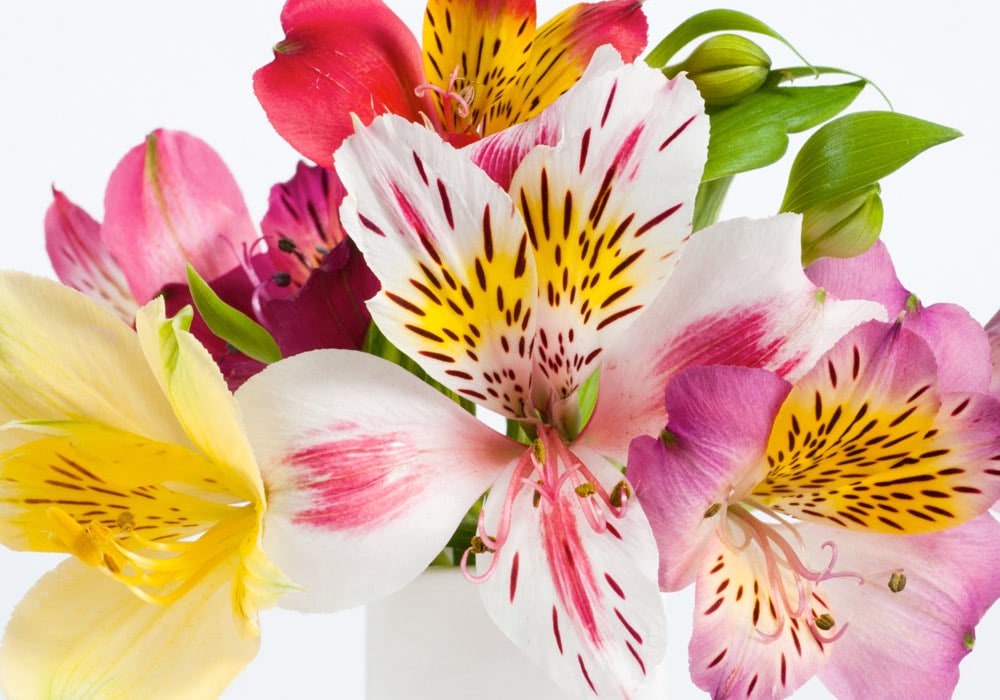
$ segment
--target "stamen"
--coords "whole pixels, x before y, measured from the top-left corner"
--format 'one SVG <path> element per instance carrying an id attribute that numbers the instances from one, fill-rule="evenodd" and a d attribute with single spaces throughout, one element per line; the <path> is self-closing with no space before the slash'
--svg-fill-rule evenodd
<path id="1" fill-rule="evenodd" d="M 459 69 L 457 65 L 450 75 L 447 89 L 430 83 L 425 83 L 415 87 L 414 92 L 418 97 L 422 97 L 429 91 L 438 95 L 441 101 L 445 125 L 450 131 L 462 131 L 457 123 L 456 116 L 460 119 L 466 119 L 471 112 L 470 105 L 475 95 L 474 90 L 471 85 L 457 92 L 455 88 L 458 77 Z M 453 110 L 453 104 L 458 108 Z"/>
<path id="2" fill-rule="evenodd" d="M 722 503 L 714 503 L 706 510 L 703 516 L 705 518 L 709 518 L 715 515 L 720 511 L 722 507 Z"/>
<path id="3" fill-rule="evenodd" d="M 901 592 L 905 588 L 907 579 L 905 575 L 900 570 L 892 572 L 888 584 L 888 588 L 895 593 Z"/>
<path id="4" fill-rule="evenodd" d="M 597 492 L 596 488 L 592 482 L 585 482 L 575 487 L 575 492 L 579 497 L 584 498 L 592 496 Z"/>
<path id="5" fill-rule="evenodd" d="M 823 631 L 827 631 L 831 629 L 835 626 L 835 622 L 832 616 L 827 613 L 823 613 L 814 620 L 816 627 Z"/>

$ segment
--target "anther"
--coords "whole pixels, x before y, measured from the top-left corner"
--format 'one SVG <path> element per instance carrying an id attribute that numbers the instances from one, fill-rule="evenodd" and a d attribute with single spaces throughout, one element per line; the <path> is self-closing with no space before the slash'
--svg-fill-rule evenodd
<path id="1" fill-rule="evenodd" d="M 481 537 L 477 536 L 472 536 L 470 548 L 474 554 L 493 553 L 495 550 L 487 546 Z"/>
<path id="2" fill-rule="evenodd" d="M 895 593 L 901 592 L 905 587 L 907 580 L 905 575 L 901 572 L 893 572 L 890 577 L 888 584 L 888 588 Z"/>
<path id="3" fill-rule="evenodd" d="M 597 490 L 593 483 L 585 482 L 574 488 L 576 495 L 582 498 L 592 496 L 596 493 Z"/>
<path id="4" fill-rule="evenodd" d="M 297 248 L 296 243 L 291 239 L 287 237 L 283 237 L 278 240 L 277 245 L 280 251 L 287 253 L 293 253 Z"/>
<path id="5" fill-rule="evenodd" d="M 671 447 L 677 445 L 677 439 L 675 434 L 665 428 L 661 430 L 660 437 L 661 442 L 666 446 Z"/>
<path id="6" fill-rule="evenodd" d="M 609 501 L 614 508 L 621 508 L 623 503 L 628 501 L 632 495 L 630 487 L 626 481 L 619 481 L 614 487 L 609 495 Z"/>
<path id="7" fill-rule="evenodd" d="M 288 272 L 280 271 L 274 273 L 271 279 L 277 286 L 281 287 L 285 287 L 289 286 L 292 280 L 291 276 Z"/>
<path id="8" fill-rule="evenodd" d="M 825 613 L 815 618 L 814 622 L 817 628 L 824 631 L 827 631 L 831 629 L 835 626 L 835 622 L 831 615 Z"/>
<path id="9" fill-rule="evenodd" d="M 534 457 L 539 464 L 545 464 L 546 456 L 546 450 L 544 445 L 541 440 L 537 439 L 532 444 L 532 450 Z"/>
<path id="10" fill-rule="evenodd" d="M 135 521 L 134 515 L 128 511 L 124 511 L 116 518 L 116 524 L 119 530 L 124 533 L 129 533 L 134 529 Z"/>
<path id="11" fill-rule="evenodd" d="M 705 512 L 703 518 L 709 518 L 717 514 L 721 510 L 722 504 L 720 503 L 713 503 Z"/>

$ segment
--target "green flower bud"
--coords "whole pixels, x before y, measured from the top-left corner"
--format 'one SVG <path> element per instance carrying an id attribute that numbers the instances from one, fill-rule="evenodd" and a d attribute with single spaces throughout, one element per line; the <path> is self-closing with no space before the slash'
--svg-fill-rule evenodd
<path id="1" fill-rule="evenodd" d="M 849 258 L 858 255 L 868 250 L 878 238 L 883 222 L 883 206 L 879 196 L 880 186 L 876 183 L 870 186 L 806 210 L 803 214 L 802 230 L 803 264 L 807 265 L 821 257 Z"/>
<path id="2" fill-rule="evenodd" d="M 709 38 L 695 48 L 686 60 L 671 69 L 673 73 L 685 71 L 698 87 L 706 104 L 710 106 L 727 106 L 757 91 L 763 84 L 768 76 L 771 63 L 769 56 L 754 42 L 742 36 L 733 34 L 721 34 Z"/>

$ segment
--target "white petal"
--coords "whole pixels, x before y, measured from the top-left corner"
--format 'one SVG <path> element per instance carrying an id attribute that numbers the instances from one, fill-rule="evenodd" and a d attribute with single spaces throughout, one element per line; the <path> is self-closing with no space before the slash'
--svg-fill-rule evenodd
<path id="1" fill-rule="evenodd" d="M 523 447 L 485 426 L 448 399 L 397 366 L 376 357 L 352 351 L 326 350 L 301 354 L 276 363 L 249 380 L 237 393 L 254 451 L 262 470 L 268 498 L 262 546 L 275 565 L 306 591 L 281 598 L 284 607 L 327 611 L 349 607 L 397 590 L 418 575 L 442 549 L 468 509 Z"/>

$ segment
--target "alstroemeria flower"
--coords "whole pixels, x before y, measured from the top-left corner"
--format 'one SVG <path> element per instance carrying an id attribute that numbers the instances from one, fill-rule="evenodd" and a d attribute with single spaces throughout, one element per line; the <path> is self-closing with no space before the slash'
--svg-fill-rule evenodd
<path id="1" fill-rule="evenodd" d="M 202 141 L 186 133 L 160 129 L 150 134 L 145 143 L 130 150 L 114 170 L 105 193 L 105 219 L 101 225 L 57 191 L 46 218 L 46 243 L 53 266 L 60 280 L 113 308 L 121 318 L 131 323 L 138 305 L 162 293 L 170 314 L 191 303 L 185 269 L 190 263 L 223 300 L 260 322 L 273 334 L 284 356 L 322 347 L 361 348 L 370 319 L 362 302 L 377 290 L 377 282 L 352 244 L 343 237 L 337 214 L 344 190 L 331 172 L 301 164 L 293 178 L 272 188 L 270 207 L 260 227 L 271 248 L 265 252 L 235 180 L 218 154 Z M 264 366 L 259 362 L 237 352 L 211 332 L 197 313 L 190 329 L 215 358 L 233 389 Z"/>
<path id="2" fill-rule="evenodd" d="M 255 654 L 258 646 L 257 612 L 293 587 L 261 550 L 259 540 L 267 505 L 263 484 L 235 402 L 211 358 L 177 320 L 167 321 L 159 299 L 138 310 L 135 332 L 87 298 L 57 283 L 18 273 L 0 274 L 0 425 L 0 539 L 8 547 L 23 550 L 67 552 L 74 555 L 32 589 L 13 614 L 0 651 L 0 683 L 10 697 L 76 697 L 89 695 L 148 697 L 217 694 Z"/>
<path id="3" fill-rule="evenodd" d="M 520 423 L 533 439 L 528 446 L 496 433 L 399 368 L 366 354 L 329 351 L 293 357 L 262 373 L 296 387 L 279 408 L 254 399 L 256 377 L 241 389 L 249 425 L 281 426 L 297 404 L 327 412 L 311 431 L 286 430 L 290 440 L 313 442 L 287 464 L 301 471 L 320 464 L 336 465 L 337 475 L 314 484 L 293 521 L 323 523 L 341 561 L 370 563 L 352 570 L 351 580 L 331 570 L 327 589 L 330 606 L 350 606 L 395 590 L 417 576 L 447 543 L 466 508 L 491 486 L 474 543 L 477 573 L 464 566 L 469 577 L 480 582 L 484 604 L 501 629 L 564 686 L 587 696 L 632 697 L 663 652 L 663 615 L 655 579 L 657 558 L 650 528 L 621 471 L 629 440 L 651 422 L 664 424 L 662 400 L 637 402 L 634 411 L 605 411 L 622 391 L 663 396 L 643 379 L 668 374 L 706 354 L 792 371 L 872 311 L 873 305 L 824 302 L 800 270 L 799 221 L 793 217 L 719 227 L 689 240 L 693 201 L 706 151 L 708 122 L 693 84 L 642 66 L 624 66 L 609 50 L 600 53 L 582 80 L 538 118 L 497 135 L 486 161 L 513 169 L 508 188 L 427 129 L 395 116 L 380 117 L 346 141 L 337 153 L 338 169 L 348 191 L 341 218 L 383 286 L 368 305 L 381 331 L 436 379 L 462 396 Z M 580 431 L 577 388 L 603 361 L 599 401 L 591 421 Z M 274 552 L 311 546 L 271 525 L 264 535 L 277 541 Z M 634 355 L 648 362 L 634 379 L 624 359 Z M 428 440 L 446 457 L 435 463 L 425 459 Z M 297 564 L 276 556 L 276 563 L 295 579 Z M 389 420 L 382 415 L 389 406 L 406 418 Z M 269 480 L 272 503 L 279 488 Z M 660 313 L 678 320 L 663 324 Z"/>
<path id="4" fill-rule="evenodd" d="M 981 517 L 1000 493 L 1000 402 L 982 393 L 957 388 L 939 375 L 932 349 L 920 336 L 900 325 L 872 321 L 845 335 L 795 386 L 767 371 L 725 366 L 691 368 L 675 377 L 666 388 L 667 430 L 661 438 L 639 437 L 631 446 L 627 472 L 650 519 L 661 553 L 660 583 L 665 590 L 677 590 L 696 580 L 695 621 L 689 661 L 694 681 L 717 698 L 785 698 L 816 672 L 839 695 L 854 697 L 949 697 L 957 678 L 957 662 L 970 650 L 976 623 L 1000 593 L 1000 529 L 990 516 Z"/>
<path id="5" fill-rule="evenodd" d="M 1000 311 L 986 324 L 985 329 L 991 347 L 992 367 L 992 375 L 990 387 L 990 394 L 1000 398 Z"/>
<path id="6" fill-rule="evenodd" d="M 275 129 L 303 155 L 321 165 L 332 168 L 332 153 L 353 130 L 351 113 L 367 124 L 378 114 L 392 113 L 429 125 L 459 144 L 480 138 L 538 114 L 579 79 L 598 45 L 611 44 L 630 62 L 645 47 L 647 24 L 637 0 L 615 0 L 572 6 L 537 29 L 535 1 L 429 1 L 424 17 L 423 56 L 412 34 L 381 0 L 288 0 L 280 16 L 285 38 L 274 47 L 274 60 L 254 74 L 254 90 Z"/>

